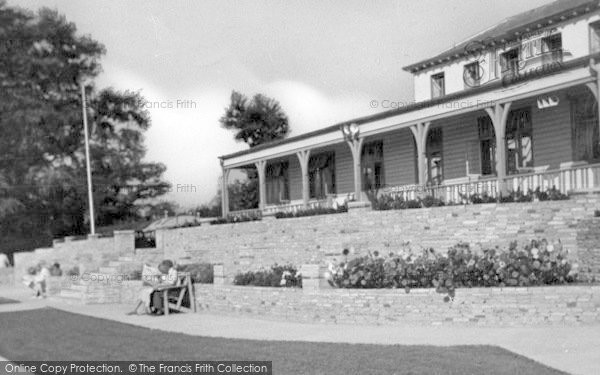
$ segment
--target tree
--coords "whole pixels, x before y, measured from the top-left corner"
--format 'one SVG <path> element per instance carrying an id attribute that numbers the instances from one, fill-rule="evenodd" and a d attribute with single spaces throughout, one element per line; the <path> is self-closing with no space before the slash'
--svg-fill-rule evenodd
<path id="1" fill-rule="evenodd" d="M 139 201 L 150 200 L 166 192 L 168 185 L 160 179 L 165 168 L 162 164 L 144 163 L 143 133 L 150 125 L 150 118 L 140 105 L 143 101 L 139 94 L 108 89 L 96 93 L 93 82 L 100 70 L 100 58 L 105 52 L 104 46 L 87 36 L 79 36 L 75 26 L 55 11 L 43 9 L 36 14 L 19 9 L 7 7 L 5 2 L 0 0 L 0 218 L 1 250 L 25 249 L 47 244 L 53 236 L 84 233 L 86 229 L 87 192 L 86 186 L 80 87 L 82 80 L 88 81 L 91 154 L 97 213 L 100 223 L 131 215 Z"/>
<path id="2" fill-rule="evenodd" d="M 288 119 L 278 102 L 261 94 L 256 94 L 250 101 L 241 93 L 233 91 L 230 98 L 230 103 L 220 121 L 221 124 L 224 128 L 236 131 L 234 138 L 239 141 L 243 141 L 252 147 L 265 143 L 283 138 L 288 134 L 289 130 Z"/>
<path id="3" fill-rule="evenodd" d="M 266 143 L 284 138 L 289 132 L 288 118 L 277 101 L 257 93 L 250 101 L 241 93 L 233 91 L 230 98 L 230 104 L 225 110 L 225 114 L 221 117 L 220 122 L 223 127 L 235 131 L 234 138 L 239 141 L 245 141 L 251 148 Z M 247 181 L 243 182 L 236 180 L 229 188 L 230 206 L 232 210 L 252 209 L 258 207 L 259 196 L 258 189 L 258 176 L 255 169 L 246 169 Z"/>

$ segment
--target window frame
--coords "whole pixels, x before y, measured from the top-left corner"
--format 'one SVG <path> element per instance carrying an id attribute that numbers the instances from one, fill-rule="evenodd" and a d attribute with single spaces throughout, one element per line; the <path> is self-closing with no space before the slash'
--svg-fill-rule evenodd
<path id="1" fill-rule="evenodd" d="M 384 145 L 383 140 L 373 140 L 363 145 L 361 152 L 361 183 L 363 191 L 378 190 L 385 186 L 385 168 Z M 367 168 L 372 168 L 374 181 L 373 182 L 373 186 L 368 186 Z M 370 160 L 365 160 L 367 151 L 371 149 L 374 150 L 373 155 L 376 155 Z M 376 167 L 378 164 L 380 168 L 380 173 L 378 177 L 375 173 Z M 379 147 L 381 151 L 381 156 L 377 155 L 377 150 Z M 377 184 L 377 179 L 379 176 L 379 184 Z"/>
<path id="2" fill-rule="evenodd" d="M 432 99 L 444 97 L 446 95 L 445 76 L 445 72 L 438 72 L 440 73 L 433 74 L 430 76 L 430 80 L 431 98 Z M 440 94 L 436 96 L 435 94 L 434 96 L 435 88 L 435 84 L 437 81 L 441 82 Z"/>

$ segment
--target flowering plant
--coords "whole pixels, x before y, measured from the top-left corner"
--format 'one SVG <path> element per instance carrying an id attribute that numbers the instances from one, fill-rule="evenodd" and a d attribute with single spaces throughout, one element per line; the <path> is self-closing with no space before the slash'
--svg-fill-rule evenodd
<path id="1" fill-rule="evenodd" d="M 266 286 L 277 287 L 302 287 L 302 278 L 300 273 L 293 265 L 280 265 L 274 264 L 269 271 L 264 269 L 256 271 L 251 271 L 244 273 L 238 273 L 234 278 L 234 285 L 240 285 Z"/>
<path id="2" fill-rule="evenodd" d="M 525 286 L 562 284 L 576 281 L 576 267 L 567 260 L 567 253 L 560 242 L 550 243 L 545 240 L 532 240 L 520 249 L 515 241 L 505 250 L 495 248 L 478 251 L 472 250 L 468 244 L 460 243 L 450 248 L 446 254 L 441 254 L 430 248 L 416 252 L 406 246 L 399 252 L 381 256 L 376 252 L 336 264 L 330 264 L 326 277 L 331 285 L 340 288 L 403 288 L 408 292 L 413 288 L 435 288 L 439 292 L 448 294 L 447 299 L 453 298 L 455 289 L 462 287 Z"/>

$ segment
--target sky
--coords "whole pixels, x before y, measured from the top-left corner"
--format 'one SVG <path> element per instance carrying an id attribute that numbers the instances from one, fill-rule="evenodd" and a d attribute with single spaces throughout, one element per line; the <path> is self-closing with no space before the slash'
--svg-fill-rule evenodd
<path id="1" fill-rule="evenodd" d="M 8 0 L 8 4 L 34 10 L 44 7 L 56 9 L 77 25 L 79 35 L 88 35 L 105 45 L 108 53 L 101 59 L 103 70 L 96 83 L 98 88 L 111 87 L 121 90 L 140 91 L 147 101 L 145 106 L 151 114 L 152 126 L 146 133 L 147 161 L 163 162 L 168 167 L 164 178 L 174 186 L 165 199 L 190 208 L 206 203 L 215 196 L 221 171 L 218 156 L 245 149 L 248 145 L 234 141 L 232 131 L 221 128 L 218 121 L 226 108 L 232 89 L 250 97 L 259 92 L 278 100 L 289 118 L 292 136 L 381 111 L 386 108 L 373 108 L 372 101 L 409 102 L 413 100 L 412 77 L 402 67 L 434 55 L 514 14 L 551 2 L 551 0 L 429 0 L 363 1 L 353 0 L 305 1 L 249 1 L 109 0 L 97 1 L 75 0 Z"/>

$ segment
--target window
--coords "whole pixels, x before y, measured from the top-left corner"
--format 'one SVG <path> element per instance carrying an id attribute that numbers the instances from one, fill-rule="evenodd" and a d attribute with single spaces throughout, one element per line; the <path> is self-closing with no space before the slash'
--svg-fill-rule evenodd
<path id="1" fill-rule="evenodd" d="M 479 147 L 480 155 L 481 175 L 492 175 L 496 173 L 496 161 L 495 157 L 496 151 L 496 144 L 495 133 L 492 121 L 489 116 L 483 116 L 478 118 Z"/>
<path id="2" fill-rule="evenodd" d="M 362 182 L 364 191 L 374 190 L 379 189 L 384 186 L 383 152 L 383 141 L 374 141 L 364 145 L 361 156 Z"/>
<path id="3" fill-rule="evenodd" d="M 289 201 L 289 190 L 288 167 L 288 161 L 283 162 L 269 163 L 266 168 L 265 180 L 266 196 L 267 204 L 280 204 Z"/>
<path id="4" fill-rule="evenodd" d="M 500 54 L 500 61 L 502 74 L 514 75 L 518 74 L 519 70 L 519 54 L 518 49 L 515 48 L 504 53 Z"/>
<path id="5" fill-rule="evenodd" d="M 598 124 L 598 117 L 597 102 L 591 92 L 586 92 L 571 98 L 572 134 L 574 161 L 595 161 L 600 159 L 600 144 Z"/>
<path id="6" fill-rule="evenodd" d="M 309 162 L 308 170 L 309 180 L 309 194 L 310 198 L 322 199 L 327 197 L 330 194 L 336 194 L 335 179 L 335 154 L 332 152 L 327 152 L 325 153 L 321 153 L 310 157 Z"/>
<path id="7" fill-rule="evenodd" d="M 545 64 L 557 61 L 562 61 L 562 34 L 555 34 L 550 36 L 542 38 L 542 63 Z"/>
<path id="8" fill-rule="evenodd" d="M 600 52 L 600 21 L 595 22 L 589 25 L 590 29 L 590 52 L 591 54 Z"/>
<path id="9" fill-rule="evenodd" d="M 435 128 L 430 130 L 427 136 L 426 155 L 427 181 L 428 185 L 437 185 L 441 184 L 443 180 L 442 155 L 442 128 Z"/>
<path id="10" fill-rule="evenodd" d="M 464 66 L 463 79 L 465 84 L 465 88 L 475 87 L 479 86 L 483 74 L 482 70 L 478 61 L 471 63 Z"/>
<path id="11" fill-rule="evenodd" d="M 507 173 L 514 174 L 527 171 L 527 169 L 533 167 L 532 131 L 531 113 L 530 108 L 516 110 L 511 112 L 507 123 L 506 136 L 507 158 Z"/>
<path id="12" fill-rule="evenodd" d="M 431 95 L 432 99 L 435 98 L 441 97 L 445 95 L 445 84 L 444 73 L 440 73 L 431 76 Z"/>

